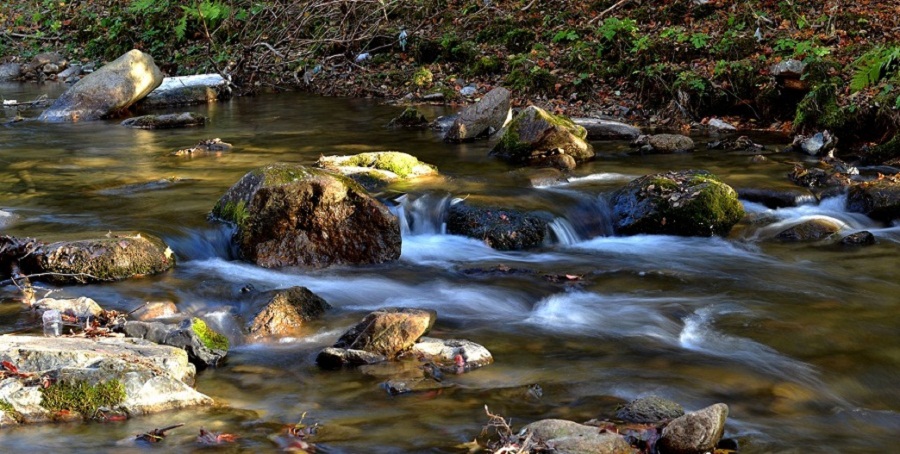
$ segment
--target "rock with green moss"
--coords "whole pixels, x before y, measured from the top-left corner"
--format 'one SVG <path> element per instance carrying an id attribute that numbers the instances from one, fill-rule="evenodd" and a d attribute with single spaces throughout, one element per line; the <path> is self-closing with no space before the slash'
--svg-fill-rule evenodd
<path id="1" fill-rule="evenodd" d="M 612 195 L 614 225 L 618 233 L 627 235 L 642 234 L 663 234 L 689 236 L 727 235 L 731 229 L 744 216 L 744 210 L 735 191 L 709 172 L 699 169 L 648 175 L 635 179 Z"/>
<path id="2" fill-rule="evenodd" d="M 497 87 L 489 92 L 477 102 L 463 109 L 448 130 L 443 139 L 448 142 L 465 142 L 487 137 L 500 130 L 509 119 L 511 114 L 510 105 L 511 92 L 502 87 Z"/>
<path id="3" fill-rule="evenodd" d="M 200 126 L 204 126 L 208 120 L 205 116 L 189 112 L 185 112 L 176 114 L 148 115 L 130 118 L 120 123 L 124 126 L 141 129 L 170 129 Z"/>
<path id="4" fill-rule="evenodd" d="M 491 154 L 512 163 L 531 165 L 542 165 L 553 155 L 568 155 L 576 162 L 582 162 L 592 158 L 594 154 L 592 146 L 586 141 L 587 131 L 567 118 L 551 114 L 535 106 L 529 106 L 513 119 L 503 130 L 499 141 L 490 152 Z"/>
<path id="5" fill-rule="evenodd" d="M 351 178 L 368 190 L 376 190 L 396 181 L 437 175 L 438 171 L 435 166 L 421 162 L 415 157 L 405 153 L 394 151 L 383 151 L 381 152 L 369 152 L 348 156 L 323 156 L 318 159 L 316 166 Z"/>
<path id="6" fill-rule="evenodd" d="M 210 328 L 203 320 L 195 317 L 177 324 L 158 322 L 128 321 L 117 328 L 128 337 L 142 339 L 159 344 L 182 349 L 186 352 L 191 363 L 201 368 L 218 366 L 227 354 L 229 343 L 227 337 Z"/>
<path id="7" fill-rule="evenodd" d="M 188 362 L 187 354 L 182 350 L 135 339 L 113 338 L 53 338 L 29 336 L 0 336 L 0 360 L 13 365 L 22 373 L 51 378 L 43 384 L 26 376 L 8 376 L 0 381 L 0 411 L 4 416 L 1 420 L 23 423 L 35 423 L 76 418 L 91 419 L 117 414 L 131 416 L 194 406 L 211 404 L 212 400 L 191 388 L 195 374 L 195 367 Z"/>
<path id="8" fill-rule="evenodd" d="M 373 198 L 358 184 L 347 177 L 323 170 L 290 164 L 272 164 L 248 173 L 225 193 L 214 207 L 211 214 L 212 218 L 232 222 L 238 227 L 234 237 L 243 258 L 264 267 L 300 266 L 310 268 L 322 268 L 333 265 L 382 263 L 399 259 L 401 243 L 399 219 L 381 202 Z"/>
<path id="9" fill-rule="evenodd" d="M 888 177 L 857 184 L 850 187 L 847 196 L 847 207 L 849 211 L 862 213 L 874 219 L 885 222 L 890 222 L 896 219 L 900 219 L 900 178 L 894 177 Z"/>
<path id="10" fill-rule="evenodd" d="M 173 267 L 176 260 L 173 252 L 161 239 L 145 234 L 121 233 L 102 238 L 76 241 L 67 241 L 45 244 L 35 239 L 4 237 L 8 247 L 2 248 L 0 264 L 6 260 L 16 260 L 22 272 L 29 275 L 42 274 L 38 279 L 60 284 L 101 282 L 118 280 L 161 273 Z M 0 270 L 1 274 L 6 270 Z"/>
<path id="11" fill-rule="evenodd" d="M 542 245 L 546 235 L 548 222 L 546 217 L 530 213 L 524 213 L 514 209 L 486 206 L 476 206 L 461 202 L 452 205 L 447 212 L 447 233 L 467 236 L 481 240 L 492 248 L 500 250 L 517 250 L 533 248 Z"/>

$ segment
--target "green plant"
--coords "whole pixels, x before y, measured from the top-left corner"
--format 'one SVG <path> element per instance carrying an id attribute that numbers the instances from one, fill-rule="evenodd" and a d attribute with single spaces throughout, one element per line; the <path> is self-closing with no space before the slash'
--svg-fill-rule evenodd
<path id="1" fill-rule="evenodd" d="M 92 385 L 84 380 L 60 381 L 40 390 L 41 394 L 41 406 L 51 411 L 56 412 L 65 410 L 77 412 L 86 419 L 91 419 L 97 416 L 98 411 L 102 408 L 114 408 L 123 402 L 126 398 L 125 387 L 119 380 L 114 379 Z"/>
<path id="2" fill-rule="evenodd" d="M 562 30 L 556 33 L 552 38 L 552 42 L 556 43 L 567 42 L 571 42 L 578 41 L 579 37 L 578 33 L 574 30 L 568 29 L 570 30 Z"/>
<path id="3" fill-rule="evenodd" d="M 412 79 L 413 84 L 419 87 L 426 87 L 431 85 L 433 81 L 433 75 L 431 71 L 426 67 L 422 67 L 414 72 Z"/>
<path id="4" fill-rule="evenodd" d="M 692 45 L 693 45 L 695 49 L 700 49 L 705 48 L 711 37 L 705 33 L 693 33 L 690 37 L 690 41 Z"/>
<path id="5" fill-rule="evenodd" d="M 879 46 L 867 52 L 853 63 L 854 69 L 850 84 L 850 89 L 854 92 L 859 91 L 869 86 L 877 83 L 893 71 L 900 69 L 900 46 L 895 46 L 887 47 Z"/>

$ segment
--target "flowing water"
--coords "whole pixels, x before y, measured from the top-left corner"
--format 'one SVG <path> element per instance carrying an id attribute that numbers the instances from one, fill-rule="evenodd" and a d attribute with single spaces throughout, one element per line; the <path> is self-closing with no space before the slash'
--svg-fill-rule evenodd
<path id="1" fill-rule="evenodd" d="M 146 301 L 171 300 L 184 312 L 199 314 L 229 334 L 236 345 L 221 368 L 199 372 L 196 388 L 216 399 L 218 406 L 134 418 L 126 422 L 50 425 L 2 429 L 0 439 L 4 451 L 143 451 L 129 441 L 136 433 L 183 422 L 158 449 L 183 452 L 194 448 L 199 427 L 241 435 L 232 451 L 276 451 L 268 435 L 300 420 L 321 425 L 319 441 L 322 452 L 464 452 L 454 446 L 477 437 L 487 419 L 483 407 L 512 419 L 514 427 L 541 418 L 589 419 L 611 417 L 619 403 L 652 393 L 670 398 L 693 410 L 721 401 L 731 406 L 726 436 L 739 441 L 742 452 L 886 452 L 900 432 L 900 270 L 897 258 L 900 228 L 846 212 L 840 197 L 776 211 L 745 201 L 747 211 L 776 223 L 768 227 L 740 226 L 729 239 L 656 236 L 612 237 L 606 196 L 632 178 L 651 172 L 696 168 L 708 169 L 735 187 L 790 188 L 784 175 L 801 156 L 774 154 L 767 163 L 751 164 L 746 154 L 705 151 L 673 156 L 630 156 L 624 143 L 594 143 L 599 159 L 578 168 L 570 183 L 532 187 L 513 169 L 487 156 L 490 144 L 447 145 L 432 131 L 392 131 L 383 127 L 400 109 L 365 100 L 323 99 L 293 93 L 239 99 L 190 109 L 212 118 L 204 129 L 153 131 L 127 129 L 111 121 L 53 125 L 25 121 L 0 127 L 0 232 L 49 240 L 79 238 L 120 230 L 142 231 L 164 237 L 179 257 L 177 269 L 162 275 L 109 284 L 64 287 L 53 296 L 90 296 L 108 309 L 131 310 Z M 380 150 L 402 150 L 438 166 L 444 178 L 397 186 L 379 194 L 403 220 L 402 257 L 394 264 L 313 271 L 263 269 L 234 259 L 227 227 L 208 222 L 205 216 L 221 194 L 248 170 L 277 161 L 311 164 L 318 156 Z M 468 374 L 450 377 L 441 391 L 391 397 L 379 385 L 385 378 L 354 371 L 320 371 L 314 356 L 368 311 L 389 306 L 429 307 L 439 312 L 434 336 L 470 339 L 491 349 L 496 363 Z M 495 252 L 476 240 L 446 234 L 441 220 L 447 206 L 460 197 L 549 212 L 554 218 L 546 245 L 528 252 Z M 325 298 L 336 309 L 306 328 L 306 336 L 268 345 L 243 343 L 231 315 L 243 302 L 240 289 L 249 284 L 262 291 L 302 284 Z M 780 228 L 817 215 L 840 221 L 846 233 L 866 229 L 878 236 L 878 245 L 857 249 L 766 241 Z M 18 301 L 15 287 L 0 288 L 0 332 L 27 331 L 36 321 Z M 235 145 L 233 151 L 189 159 L 169 153 L 215 136 Z M 42 92 L 56 97 L 59 87 L 2 85 L 4 99 L 30 100 Z M 543 275 L 582 275 L 581 280 L 559 282 Z M 526 390 L 536 383 L 544 391 L 539 398 Z M 773 148 L 785 137 L 764 138 Z M 425 113 L 431 117 L 449 112 L 436 108 Z"/>

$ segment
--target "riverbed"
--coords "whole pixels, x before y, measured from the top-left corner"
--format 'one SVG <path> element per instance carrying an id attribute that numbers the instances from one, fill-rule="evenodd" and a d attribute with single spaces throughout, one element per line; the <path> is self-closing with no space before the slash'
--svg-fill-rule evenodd
<path id="1" fill-rule="evenodd" d="M 3 451 L 146 451 L 131 442 L 135 434 L 181 422 L 160 448 L 180 452 L 192 450 L 200 428 L 239 435 L 231 451 L 278 451 L 268 436 L 297 421 L 321 426 L 317 442 L 322 453 L 465 452 L 456 446 L 477 437 L 487 421 L 484 408 L 511 419 L 515 427 L 544 417 L 582 421 L 613 416 L 618 404 L 653 393 L 676 401 L 692 411 L 722 401 L 731 407 L 725 437 L 738 440 L 742 452 L 889 452 L 900 429 L 900 261 L 900 228 L 846 212 L 842 195 L 775 210 L 744 201 L 746 212 L 786 225 L 816 215 L 842 222 L 844 234 L 869 229 L 879 243 L 859 249 L 823 244 L 784 244 L 766 240 L 770 229 L 741 225 L 729 237 L 613 236 L 609 221 L 608 194 L 639 175 L 670 170 L 706 169 L 736 188 L 793 189 L 786 176 L 793 162 L 811 159 L 797 154 L 776 153 L 790 138 L 777 136 L 753 136 L 767 146 L 767 161 L 755 164 L 746 153 L 705 150 L 706 136 L 694 136 L 700 146 L 694 153 L 662 156 L 633 155 L 625 142 L 593 142 L 598 158 L 577 168 L 569 182 L 532 186 L 516 169 L 488 156 L 490 143 L 447 144 L 433 131 L 390 130 L 384 126 L 403 109 L 371 100 L 324 98 L 282 92 L 182 109 L 210 116 L 205 128 L 153 131 L 124 128 L 116 120 L 55 125 L 26 121 L 0 126 L 0 233 L 52 240 L 101 236 L 110 231 L 140 231 L 162 237 L 177 254 L 178 266 L 169 273 L 108 284 L 62 287 L 53 296 L 89 296 L 106 308 L 129 312 L 146 301 L 174 301 L 180 311 L 199 315 L 230 336 L 235 345 L 223 366 L 199 372 L 196 388 L 216 400 L 216 407 L 137 417 L 124 422 L 50 425 L 1 429 Z M 402 258 L 390 264 L 320 270 L 265 269 L 237 260 L 229 244 L 230 228 L 207 220 L 207 214 L 223 192 L 249 170 L 274 162 L 312 164 L 321 155 L 400 150 L 437 166 L 443 177 L 391 187 L 377 194 L 404 220 Z M 314 356 L 370 310 L 392 306 L 431 308 L 439 313 L 434 336 L 474 340 L 492 351 L 496 363 L 467 374 L 448 377 L 439 391 L 391 397 L 380 385 L 385 379 L 351 370 L 321 371 Z M 545 246 L 524 252 L 496 252 L 477 240 L 442 233 L 441 214 L 455 197 L 547 212 L 555 218 Z M 244 343 L 230 314 L 245 301 L 241 290 L 249 285 L 258 291 L 305 285 L 335 308 L 322 319 L 305 327 L 305 335 L 275 343 Z M 13 286 L 0 288 L 0 332 L 40 331 Z M 42 94 L 55 98 L 64 86 L 0 85 L 3 99 L 31 100 Z M 234 145 L 231 151 L 185 158 L 171 153 L 214 137 Z M 443 106 L 422 107 L 429 120 L 452 111 Z M 0 122 L 16 114 L 5 108 Z"/>

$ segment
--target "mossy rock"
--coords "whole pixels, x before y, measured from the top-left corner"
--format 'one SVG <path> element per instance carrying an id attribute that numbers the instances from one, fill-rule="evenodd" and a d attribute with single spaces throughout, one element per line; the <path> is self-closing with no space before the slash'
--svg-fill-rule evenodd
<path id="1" fill-rule="evenodd" d="M 57 413 L 63 411 L 69 411 L 77 413 L 86 419 L 92 419 L 96 417 L 100 409 L 106 409 L 113 410 L 118 406 L 123 403 L 126 397 L 126 391 L 124 385 L 119 380 L 114 379 L 92 384 L 85 380 L 62 380 L 45 388 L 41 388 L 41 406 L 52 412 Z"/>
<path id="2" fill-rule="evenodd" d="M 423 129 L 428 127 L 428 122 L 424 115 L 422 115 L 415 107 L 407 107 L 401 114 L 401 115 L 391 120 L 388 124 L 388 128 L 402 128 Z"/>
<path id="3" fill-rule="evenodd" d="M 205 348 L 212 350 L 228 351 L 229 346 L 228 338 L 212 329 L 201 319 L 195 317 L 192 319 L 191 328 Z"/>
<path id="4" fill-rule="evenodd" d="M 663 234 L 689 236 L 727 235 L 731 228 L 744 216 L 744 210 L 735 191 L 709 172 L 697 170 L 647 175 L 634 180 L 612 195 L 614 225 L 618 233 L 627 235 L 640 234 Z"/>
<path id="5" fill-rule="evenodd" d="M 298 266 L 321 268 L 337 264 L 360 264 L 381 263 L 399 259 L 401 242 L 399 220 L 384 204 L 368 195 L 365 189 L 348 177 L 324 170 L 297 165 L 279 163 L 266 166 L 248 173 L 225 193 L 213 208 L 211 214 L 212 218 L 234 223 L 238 228 L 234 236 L 242 258 L 265 267 Z M 404 174 L 410 175 L 410 161 L 406 159 L 392 160 L 382 156 L 373 161 L 384 163 Z"/>
<path id="6" fill-rule="evenodd" d="M 146 234 L 112 234 L 107 238 L 59 242 L 40 246 L 18 259 L 21 267 L 26 274 L 46 274 L 39 279 L 61 284 L 115 281 L 140 276 L 157 274 L 174 267 L 176 259 L 174 254 L 162 240 Z"/>
<path id="7" fill-rule="evenodd" d="M 527 164 L 534 160 L 549 155 L 560 153 L 569 155 L 579 162 L 587 160 L 594 156 L 594 151 L 590 144 L 586 142 L 587 132 L 585 128 L 577 125 L 568 118 L 551 114 L 535 106 L 529 106 L 513 119 L 503 129 L 500 140 L 489 153 L 511 162 Z"/>
<path id="8" fill-rule="evenodd" d="M 325 169 L 350 177 L 365 188 L 371 190 L 379 189 L 394 181 L 437 175 L 437 170 L 435 166 L 421 162 L 415 157 L 405 153 L 393 151 L 385 151 L 383 152 L 370 152 L 347 156 L 323 156 L 316 162 L 316 166 Z"/>

